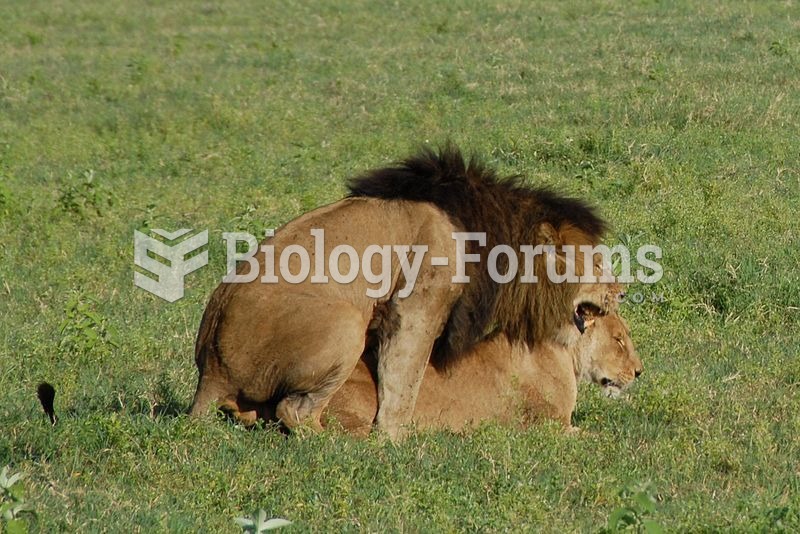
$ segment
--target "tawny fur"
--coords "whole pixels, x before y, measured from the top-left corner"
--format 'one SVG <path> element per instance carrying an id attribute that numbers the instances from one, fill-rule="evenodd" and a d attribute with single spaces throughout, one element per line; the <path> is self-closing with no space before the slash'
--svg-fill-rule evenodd
<path id="1" fill-rule="evenodd" d="M 437 364 L 444 365 L 464 355 L 491 330 L 504 333 L 509 339 L 523 341 L 532 346 L 537 340 L 551 338 L 558 323 L 552 318 L 565 316 L 569 304 L 561 295 L 576 290 L 570 285 L 549 289 L 543 261 L 535 265 L 538 284 L 522 283 L 520 275 L 507 284 L 499 284 L 492 280 L 488 268 L 488 253 L 497 245 L 507 245 L 519 253 L 522 245 L 543 244 L 595 245 L 605 230 L 606 224 L 587 203 L 579 199 L 561 196 L 546 188 L 525 186 L 520 176 L 499 177 L 474 157 L 467 162 L 456 147 L 446 146 L 438 152 L 426 150 L 396 166 L 374 170 L 349 182 L 350 196 L 430 203 L 440 209 L 460 231 L 484 233 L 486 241 L 485 246 L 469 241 L 465 252 L 480 255 L 480 263 L 467 263 L 466 270 L 472 281 L 459 296 L 450 313 L 446 327 L 433 356 Z M 507 265 L 501 255 L 497 270 L 505 272 Z M 577 274 L 582 274 L 583 258 L 578 254 Z M 520 255 L 518 265 L 524 265 Z"/>
<path id="2" fill-rule="evenodd" d="M 463 358 L 445 371 L 439 371 L 431 364 L 426 369 L 413 416 L 413 424 L 418 429 L 432 428 L 462 431 L 483 422 L 490 421 L 523 426 L 540 419 L 554 419 L 570 429 L 577 396 L 578 381 L 606 383 L 606 387 L 623 389 L 642 372 L 642 365 L 630 337 L 627 325 L 616 312 L 596 319 L 582 336 L 570 325 L 563 328 L 561 341 L 548 341 L 531 350 L 523 343 L 512 343 L 502 334 L 475 346 L 468 358 Z M 344 385 L 333 398 L 324 415 L 326 422 L 357 435 L 366 435 L 372 426 L 377 407 L 374 358 L 367 354 L 362 359 Z"/>
<path id="3" fill-rule="evenodd" d="M 355 196 L 315 210 L 288 223 L 268 241 L 278 259 L 286 246 L 301 245 L 309 254 L 312 267 L 316 262 L 312 229 L 325 229 L 325 264 L 337 244 L 350 244 L 362 259 L 367 246 L 425 244 L 429 248 L 412 293 L 404 299 L 397 294 L 405 285 L 396 255 L 392 255 L 390 291 L 386 298 L 370 298 L 365 290 L 379 288 L 360 276 L 350 284 L 304 282 L 265 284 L 258 279 L 246 284 L 221 284 L 212 295 L 201 322 L 196 345 L 199 382 L 190 414 L 203 415 L 215 404 L 242 412 L 246 406 L 258 406 L 267 417 L 276 417 L 289 428 L 305 423 L 321 429 L 320 416 L 330 399 L 351 374 L 363 354 L 367 338 L 378 339 L 377 364 L 378 411 L 375 425 L 393 438 L 400 437 L 411 416 L 423 374 L 437 339 L 444 340 L 446 361 L 456 361 L 493 327 L 514 343 L 539 344 L 557 336 L 557 326 L 569 319 L 579 302 L 598 304 L 596 287 L 589 284 L 553 284 L 546 279 L 544 257 L 538 255 L 533 267 L 540 281 L 536 284 L 513 283 L 498 289 L 478 270 L 470 284 L 455 284 L 451 281 L 456 272 L 456 253 L 452 234 L 456 231 L 488 231 L 488 243 L 504 242 L 519 251 L 519 245 L 597 244 L 604 225 L 585 204 L 541 190 L 529 190 L 473 165 L 467 167 L 457 152 L 446 151 L 439 155 L 426 153 L 405 163 L 421 197 L 407 198 L 402 188 L 385 188 L 375 193 L 352 190 Z M 442 176 L 449 192 L 473 206 L 471 216 L 442 202 Z M 298 255 L 291 255 L 289 267 L 294 274 L 300 271 Z M 430 257 L 448 258 L 448 265 L 432 267 Z M 264 255 L 257 255 L 260 274 L 264 274 Z M 348 272 L 348 260 L 342 255 L 340 272 Z M 362 184 L 378 185 L 381 181 L 374 176 Z M 397 175 L 387 170 L 386 181 Z M 484 250 L 480 269 L 486 269 Z M 422 171 L 414 165 L 433 168 Z"/>

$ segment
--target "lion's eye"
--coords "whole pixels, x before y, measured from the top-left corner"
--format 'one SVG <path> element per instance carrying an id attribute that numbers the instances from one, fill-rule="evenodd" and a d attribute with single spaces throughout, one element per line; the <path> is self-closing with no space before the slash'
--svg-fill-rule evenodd
<path id="1" fill-rule="evenodd" d="M 625 347 L 625 344 L 622 338 L 615 338 L 615 340 L 620 347 L 623 348 Z"/>

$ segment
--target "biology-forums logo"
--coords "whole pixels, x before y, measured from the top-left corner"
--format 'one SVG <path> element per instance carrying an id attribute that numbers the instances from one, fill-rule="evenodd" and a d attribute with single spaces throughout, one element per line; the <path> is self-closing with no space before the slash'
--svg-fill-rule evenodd
<path id="1" fill-rule="evenodd" d="M 386 296 L 392 281 L 392 263 L 395 258 L 407 284 L 397 293 L 400 299 L 411 294 L 422 264 L 427 258 L 433 266 L 449 266 L 450 258 L 427 255 L 428 246 L 416 244 L 369 245 L 360 252 L 348 244 L 338 244 L 331 248 L 325 241 L 325 229 L 312 229 L 313 248 L 311 252 L 299 244 L 287 245 L 276 258 L 274 246 L 267 241 L 259 245 L 257 237 L 245 232 L 226 232 L 222 234 L 226 251 L 226 274 L 221 281 L 225 283 L 250 283 L 260 277 L 260 282 L 268 284 L 284 283 L 301 284 L 310 278 L 310 283 L 328 283 L 331 279 L 338 284 L 349 284 L 361 275 L 370 286 L 366 291 L 369 297 L 381 298 Z M 535 283 L 539 280 L 533 271 L 534 259 L 541 254 L 546 260 L 546 275 L 552 283 L 632 283 L 655 284 L 663 275 L 661 247 L 647 244 L 638 248 L 633 256 L 626 246 L 587 245 L 558 247 L 558 254 L 554 245 L 522 245 L 518 251 L 507 245 L 497 245 L 485 256 L 490 277 L 497 283 L 508 283 L 518 277 L 521 283 Z M 208 243 L 208 229 L 194 234 L 188 228 L 171 232 L 161 229 L 151 229 L 151 236 L 134 230 L 134 264 L 140 269 L 134 271 L 134 285 L 171 303 L 183 297 L 185 276 L 209 264 L 208 250 L 202 250 Z M 470 278 L 466 273 L 466 264 L 481 262 L 481 254 L 467 253 L 467 243 L 474 242 L 479 248 L 486 245 L 486 234 L 479 232 L 453 232 L 452 237 L 455 250 L 455 272 L 452 277 L 452 283 L 469 283 Z M 598 276 L 593 266 L 599 257 L 603 272 Z M 237 274 L 237 266 L 247 263 L 248 268 Z M 256 256 L 263 253 L 263 273 Z M 633 276 L 632 261 L 634 257 L 639 267 Z M 274 230 L 267 230 L 266 237 L 274 236 Z M 634 298 L 631 302 L 642 303 L 644 298 Z M 246 251 L 239 252 L 240 244 L 246 245 Z M 584 266 L 575 259 L 583 257 Z"/>

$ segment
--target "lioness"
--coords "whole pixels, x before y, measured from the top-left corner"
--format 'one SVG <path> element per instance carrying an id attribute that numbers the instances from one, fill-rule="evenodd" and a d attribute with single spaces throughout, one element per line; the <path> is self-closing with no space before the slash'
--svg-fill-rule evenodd
<path id="1" fill-rule="evenodd" d="M 490 420 L 523 425 L 537 419 L 555 419 L 571 429 L 571 418 L 576 402 L 578 380 L 600 384 L 608 396 L 615 397 L 642 372 L 642 364 L 631 340 L 627 324 L 616 312 L 596 318 L 581 336 L 573 327 L 562 327 L 559 340 L 549 340 L 530 350 L 523 342 L 511 343 L 505 335 L 498 335 L 475 346 L 468 357 L 460 360 L 446 370 L 438 370 L 430 363 L 426 369 L 412 419 L 416 428 L 444 428 L 456 431 Z M 378 408 L 375 378 L 375 360 L 370 354 L 365 354 L 347 381 L 332 399 L 324 415 L 326 426 L 332 418 L 347 431 L 359 435 L 368 434 Z"/>
<path id="2" fill-rule="evenodd" d="M 526 188 L 513 178 L 501 179 L 473 160 L 468 164 L 457 150 L 448 148 L 438 153 L 428 151 L 397 166 L 378 170 L 350 183 L 351 197 L 315 210 L 288 223 L 265 242 L 294 274 L 318 265 L 325 271 L 304 280 L 221 284 L 212 295 L 204 313 L 197 338 L 195 354 L 199 380 L 190 414 L 203 415 L 213 403 L 238 411 L 244 406 L 267 406 L 289 429 L 304 422 L 321 429 L 320 416 L 330 399 L 351 374 L 364 351 L 366 335 L 372 324 L 379 342 L 376 373 L 378 408 L 375 425 L 395 439 L 410 420 L 422 376 L 437 339 L 436 353 L 453 362 L 465 355 L 494 327 L 514 344 L 524 342 L 531 347 L 555 337 L 562 322 L 572 319 L 580 329 L 587 310 L 604 309 L 592 284 L 550 282 L 545 255 L 522 256 L 522 247 L 554 245 L 556 258 L 563 262 L 565 245 L 594 245 L 600 241 L 606 225 L 586 203 L 542 189 Z M 539 280 L 535 283 L 523 283 L 521 274 L 502 284 L 491 278 L 487 260 L 495 245 L 505 245 L 511 256 L 494 257 L 499 273 L 508 271 L 512 257 Z M 410 258 L 376 253 L 392 246 L 425 245 L 427 250 Z M 334 269 L 348 274 L 359 257 L 365 274 L 344 284 L 326 276 Z M 464 232 L 483 232 L 483 240 L 465 240 L 460 251 L 453 237 Z M 366 275 L 382 269 L 391 273 L 387 287 Z M 354 248 L 356 260 L 336 252 L 344 243 Z M 268 272 L 266 254 L 257 256 L 259 274 Z M 313 232 L 323 229 L 325 241 L 319 248 Z M 578 254 L 575 271 L 581 276 L 582 258 Z M 237 272 L 244 275 L 251 267 L 243 263 Z M 299 249 L 308 255 L 304 262 Z"/>

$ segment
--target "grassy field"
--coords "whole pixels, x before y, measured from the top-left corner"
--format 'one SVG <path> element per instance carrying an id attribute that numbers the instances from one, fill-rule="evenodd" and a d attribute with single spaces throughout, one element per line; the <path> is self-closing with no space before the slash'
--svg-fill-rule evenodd
<path id="1" fill-rule="evenodd" d="M 0 466 L 25 475 L 18 487 L 36 514 L 21 514 L 34 531 L 237 532 L 234 519 L 259 509 L 294 522 L 291 531 L 601 530 L 621 513 L 674 530 L 800 530 L 800 222 L 800 12 L 794 2 L 507 2 L 347 2 L 337 8 L 315 2 L 55 2 L 0 2 Z M 398 446 L 331 433 L 301 438 L 183 417 L 196 385 L 192 343 L 206 299 L 226 270 L 221 231 L 262 231 L 342 196 L 347 177 L 450 139 L 498 168 L 594 201 L 614 226 L 607 242 L 662 246 L 665 277 L 655 286 L 630 288 L 649 298 L 623 307 L 647 370 L 624 401 L 612 402 L 590 387 L 582 389 L 575 421 L 585 432 L 571 437 L 548 425 L 525 431 L 488 426 L 470 435 L 422 433 Z M 210 229 L 209 266 L 187 277 L 186 297 L 171 305 L 133 286 L 133 231 L 137 228 Z M 43 378 L 55 383 L 61 424 L 51 429 L 35 400 L 35 386 Z"/>

